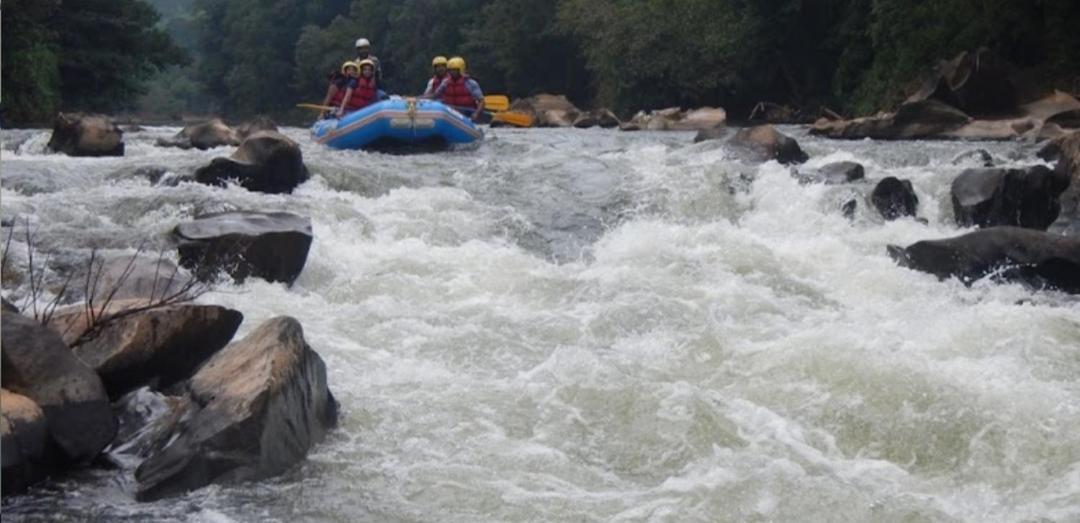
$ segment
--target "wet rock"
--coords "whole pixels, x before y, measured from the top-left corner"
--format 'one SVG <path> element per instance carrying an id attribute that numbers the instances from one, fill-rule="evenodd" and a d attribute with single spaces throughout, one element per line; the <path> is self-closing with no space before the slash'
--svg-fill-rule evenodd
<path id="1" fill-rule="evenodd" d="M 152 454 L 136 469 L 135 476 L 138 483 L 137 500 L 148 501 L 179 494 L 211 484 L 257 480 L 281 474 L 304 458 L 311 447 L 322 439 L 336 423 L 337 405 L 327 386 L 325 363 L 305 342 L 300 324 L 292 318 L 278 317 L 266 322 L 242 340 L 232 343 L 209 360 L 190 381 L 190 396 L 200 408 L 168 438 L 172 441 L 161 450 Z"/>
<path id="2" fill-rule="evenodd" d="M 810 157 L 802 150 L 797 141 L 779 132 L 772 125 L 765 125 L 742 129 L 737 132 L 730 143 L 732 145 L 751 152 L 756 161 L 764 161 L 775 160 L 783 164 L 803 163 Z"/>
<path id="3" fill-rule="evenodd" d="M 203 281 L 213 281 L 221 270 L 232 276 L 240 284 L 248 277 L 257 277 L 270 281 L 291 284 L 302 272 L 313 237 L 310 219 L 290 213 L 265 213 L 249 211 L 237 211 L 205 215 L 177 226 L 173 232 L 173 239 L 177 243 L 181 265 L 190 269 Z"/>
<path id="4" fill-rule="evenodd" d="M 635 115 L 628 124 L 619 127 L 623 130 L 636 130 L 641 129 L 661 131 L 697 131 L 721 127 L 726 124 L 726 111 L 721 108 L 706 107 L 685 111 L 678 107 L 670 107 L 649 112 L 641 111 Z"/>
<path id="5" fill-rule="evenodd" d="M 1026 169 L 969 169 L 960 174 L 952 183 L 952 200 L 955 218 L 958 225 L 986 227 L 1006 225 L 1045 230 L 1058 218 L 1061 206 L 1059 197 L 1069 184 L 1068 177 L 1063 173 L 1057 173 L 1043 166 L 1037 166 Z"/>
<path id="6" fill-rule="evenodd" d="M 581 129 L 585 129 L 595 127 L 599 125 L 599 120 L 590 112 L 586 112 L 578 115 L 578 117 L 573 121 L 572 126 Z"/>
<path id="7" fill-rule="evenodd" d="M 894 220 L 906 216 L 916 216 L 918 199 L 909 180 L 903 180 L 893 177 L 888 177 L 881 180 L 875 187 L 871 195 L 871 201 L 886 220 Z"/>
<path id="8" fill-rule="evenodd" d="M 242 123 L 236 129 L 237 137 L 241 143 L 249 137 L 258 132 L 265 131 L 278 132 L 279 128 L 273 120 L 265 116 L 259 116 Z"/>
<path id="9" fill-rule="evenodd" d="M 827 164 L 821 167 L 818 172 L 822 182 L 831 185 L 850 183 L 865 178 L 865 169 L 860 163 L 844 161 Z"/>
<path id="10" fill-rule="evenodd" d="M 856 198 L 851 198 L 844 201 L 841 205 L 841 211 L 844 216 L 850 220 L 854 219 L 856 211 L 858 206 L 858 202 Z"/>
<path id="11" fill-rule="evenodd" d="M 2 487 L 2 494 L 6 496 L 25 492 L 28 487 L 42 480 L 49 475 L 53 467 L 47 454 L 47 443 L 48 431 L 46 419 L 40 407 L 29 398 L 11 392 L 6 389 L 0 389 L 0 411 L 2 415 L 0 422 L 0 460 L 2 460 L 2 476 L 0 480 Z"/>
<path id="12" fill-rule="evenodd" d="M 598 125 L 602 128 L 608 129 L 617 127 L 621 124 L 619 118 L 610 109 L 602 108 L 591 111 L 593 115 L 598 121 Z"/>
<path id="13" fill-rule="evenodd" d="M 2 303 L 2 311 L 14 313 L 18 314 L 20 312 L 19 309 L 5 298 L 0 299 L 0 303 Z"/>
<path id="14" fill-rule="evenodd" d="M 1059 199 L 1061 206 L 1059 217 L 1048 229 L 1052 232 L 1080 236 L 1080 132 L 1075 132 L 1050 142 L 1039 152 L 1039 156 L 1044 159 L 1057 162 L 1055 171 L 1069 178 L 1069 186 L 1061 195 Z"/>
<path id="15" fill-rule="evenodd" d="M 123 132 L 111 119 L 103 115 L 75 113 L 59 113 L 54 122 L 53 132 L 47 146 L 50 150 L 66 154 L 70 156 L 124 156 L 125 146 L 123 140 Z"/>
<path id="16" fill-rule="evenodd" d="M 909 103 L 927 100 L 935 100 L 957 108 L 968 114 L 979 117 L 1009 114 L 1017 110 L 1019 100 L 1016 87 L 1011 79 L 1015 71 L 1005 60 L 985 47 L 972 52 L 964 51 L 951 60 L 940 62 L 935 74 L 930 81 L 908 99 Z"/>
<path id="17" fill-rule="evenodd" d="M 991 227 L 950 239 L 921 241 L 907 247 L 888 246 L 889 254 L 902 266 L 933 274 L 942 279 L 956 277 L 968 285 L 979 279 L 992 274 L 996 280 L 1024 283 L 1039 288 L 1050 287 L 1074 294 L 1080 293 L 1080 238 L 1057 235 L 1035 230 L 1013 227 Z"/>
<path id="18" fill-rule="evenodd" d="M 82 306 L 56 311 L 49 325 L 63 334 L 76 356 L 98 373 L 110 398 L 115 399 L 143 385 L 156 389 L 163 389 L 187 378 L 207 359 L 226 345 L 232 338 L 243 319 L 241 312 L 218 306 L 189 304 L 153 306 L 143 299 L 116 301 L 95 311 L 95 318 L 107 319 L 91 332 L 94 325 L 86 308 Z"/>
<path id="19" fill-rule="evenodd" d="M 170 139 L 159 139 L 156 145 L 164 147 L 178 147 L 184 149 L 196 148 L 202 150 L 224 146 L 234 146 L 239 145 L 241 141 L 237 131 L 226 124 L 220 119 L 216 118 L 207 122 L 187 126 Z"/>
<path id="20" fill-rule="evenodd" d="M 308 173 L 298 144 L 282 134 L 268 131 L 259 131 L 248 137 L 230 158 L 215 158 L 209 165 L 199 168 L 195 175 L 197 182 L 211 185 L 224 186 L 230 181 L 235 181 L 241 186 L 251 191 L 268 193 L 290 193 L 301 183 L 307 180 Z"/>
<path id="21" fill-rule="evenodd" d="M 105 390 L 97 374 L 72 354 L 56 332 L 42 326 L 30 318 L 3 311 L 0 329 L 0 353 L 2 357 L 2 382 L 4 388 L 29 398 L 39 405 L 44 412 L 47 420 L 50 439 L 56 443 L 65 461 L 84 462 L 94 458 L 112 439 L 116 432 L 116 426 Z"/>
<path id="22" fill-rule="evenodd" d="M 179 425 L 189 420 L 200 408 L 188 395 L 171 396 L 143 387 L 125 395 L 114 403 L 114 411 L 118 420 L 118 433 L 110 447 L 109 456 L 118 467 L 129 470 L 134 469 L 146 458 L 152 454 L 161 451 L 169 442 L 170 436 L 180 429 Z"/>
<path id="23" fill-rule="evenodd" d="M 962 153 L 953 158 L 950 163 L 953 165 L 975 164 L 985 168 L 993 167 L 994 165 L 993 159 L 990 153 L 984 149 L 977 149 Z"/>
<path id="24" fill-rule="evenodd" d="M 888 113 L 878 116 L 837 121 L 822 119 L 817 121 L 811 129 L 811 134 L 843 139 L 862 139 L 866 138 L 887 140 L 932 138 L 960 128 L 970 123 L 971 118 L 962 112 L 936 100 L 926 100 L 917 102 L 906 103 L 895 113 Z"/>

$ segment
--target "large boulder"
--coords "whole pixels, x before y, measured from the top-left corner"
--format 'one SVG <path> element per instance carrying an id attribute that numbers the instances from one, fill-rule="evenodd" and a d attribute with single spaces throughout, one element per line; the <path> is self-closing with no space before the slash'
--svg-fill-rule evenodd
<path id="1" fill-rule="evenodd" d="M 324 361 L 305 342 L 301 325 L 294 318 L 278 317 L 266 322 L 242 340 L 231 344 L 211 358 L 190 380 L 190 396 L 200 408 L 187 421 L 178 425 L 163 449 L 150 455 L 135 471 L 138 484 L 137 499 L 147 501 L 179 494 L 211 484 L 256 480 L 281 474 L 304 458 L 311 447 L 322 439 L 336 423 L 337 405 L 328 388 Z"/>
<path id="2" fill-rule="evenodd" d="M 237 136 L 241 142 L 251 136 L 258 132 L 267 131 L 278 133 L 279 129 L 274 121 L 270 118 L 266 116 L 258 116 L 250 120 L 244 122 L 237 126 L 236 131 Z"/>
<path id="3" fill-rule="evenodd" d="M 952 200 L 955 218 L 958 225 L 986 227 L 1006 225 L 1045 230 L 1057 219 L 1061 208 L 1059 197 L 1069 184 L 1069 177 L 1063 173 L 1052 171 L 1044 166 L 1036 166 L 1025 169 L 985 168 L 964 170 L 952 183 Z"/>
<path id="4" fill-rule="evenodd" d="M 108 116 L 93 114 L 71 113 L 59 113 L 54 122 L 53 132 L 47 146 L 51 150 L 73 156 L 123 156 L 125 149 L 123 138 L 123 132 Z"/>
<path id="5" fill-rule="evenodd" d="M 196 182 L 212 185 L 223 186 L 230 181 L 235 181 L 241 186 L 252 191 L 270 193 L 290 193 L 301 183 L 308 179 L 308 171 L 304 163 L 299 145 L 284 135 L 271 131 L 259 131 L 246 138 L 230 158 L 216 158 L 208 165 L 198 169 L 195 174 Z"/>
<path id="6" fill-rule="evenodd" d="M 783 164 L 793 164 L 802 163 L 808 160 L 808 155 L 802 150 L 797 141 L 781 133 L 770 125 L 764 125 L 743 129 L 737 132 L 731 141 L 731 145 L 750 152 L 756 161 L 764 161 L 775 160 Z"/>
<path id="7" fill-rule="evenodd" d="M 528 98 L 514 101 L 509 110 L 533 115 L 537 127 L 571 127 L 582 112 L 563 95 L 539 94 Z"/>
<path id="8" fill-rule="evenodd" d="M 1058 219 L 1048 228 L 1052 232 L 1080 236 L 1080 132 L 1075 132 L 1049 142 L 1039 153 L 1040 157 L 1049 161 L 1056 161 L 1056 171 L 1068 177 L 1070 181 L 1069 186 L 1060 197 L 1061 211 Z"/>
<path id="9" fill-rule="evenodd" d="M 923 87 L 909 98 L 908 102 L 916 102 L 926 100 L 936 100 L 960 109 L 966 113 L 977 117 L 998 116 L 1012 113 L 1017 110 L 1019 101 L 1017 89 L 1012 80 L 1015 71 L 1005 60 L 985 47 L 972 52 L 962 52 L 951 60 L 941 62 L 932 77 Z"/>
<path id="10" fill-rule="evenodd" d="M 181 265 L 192 270 L 200 280 L 213 281 L 222 270 L 233 277 L 240 284 L 249 277 L 257 277 L 270 281 L 291 284 L 299 275 L 304 267 L 313 236 L 310 218 L 288 213 L 265 213 L 250 211 L 235 211 L 199 216 L 194 221 L 179 224 L 173 231 L 173 239 L 177 244 Z"/>
<path id="11" fill-rule="evenodd" d="M 186 126 L 181 131 L 171 138 L 158 140 L 156 145 L 166 147 L 178 147 L 184 149 L 194 148 L 202 150 L 224 146 L 234 146 L 239 145 L 241 140 L 236 130 L 226 124 L 219 117 L 209 121 Z"/>
<path id="12" fill-rule="evenodd" d="M 116 435 L 116 424 L 105 389 L 98 375 L 71 352 L 56 332 L 40 325 L 33 319 L 9 312 L 3 312 L 0 328 L 0 349 L 3 387 L 15 393 L 28 397 L 41 407 L 47 419 L 50 439 L 56 443 L 66 461 L 84 462 L 94 458 Z"/>
<path id="13" fill-rule="evenodd" d="M 1080 238 L 1052 234 L 1040 231 L 1015 227 L 991 227 L 950 239 L 921 241 L 907 247 L 889 246 L 888 252 L 900 265 L 936 275 L 941 278 L 957 277 L 966 284 L 991 274 L 997 279 L 1020 282 L 1040 288 L 1049 287 L 1080 295 Z"/>
<path id="14" fill-rule="evenodd" d="M 906 103 L 902 105 L 896 113 L 888 113 L 876 116 L 846 120 L 819 119 L 810 130 L 811 134 L 841 139 L 862 139 L 866 138 L 887 140 L 920 139 L 939 137 L 950 132 L 956 131 L 971 123 L 971 118 L 964 113 L 939 101 L 932 99 Z"/>
<path id="15" fill-rule="evenodd" d="M 75 355 L 99 374 L 110 398 L 114 399 L 143 385 L 149 385 L 155 389 L 163 389 L 187 378 L 207 359 L 226 345 L 232 338 L 243 319 L 241 312 L 214 305 L 181 304 L 151 307 L 143 299 L 116 301 L 95 311 L 94 317 L 108 320 L 94 329 L 89 313 L 83 305 L 56 311 L 49 325 L 66 334 Z"/>
<path id="16" fill-rule="evenodd" d="M 890 221 L 907 216 L 915 217 L 919 201 L 909 180 L 903 180 L 893 177 L 886 177 L 877 184 L 871 194 L 871 201 L 885 219 Z"/>
<path id="17" fill-rule="evenodd" d="M 8 495 L 22 493 L 31 485 L 45 478 L 51 471 L 53 465 L 48 455 L 48 428 L 44 413 L 40 407 L 29 398 L 11 392 L 6 389 L 0 389 L 0 457 L 2 464 L 2 495 Z"/>
<path id="18" fill-rule="evenodd" d="M 851 183 L 865 178 L 865 168 L 857 162 L 843 161 L 827 164 L 814 171 L 798 173 L 798 177 L 801 183 L 823 183 L 829 185 L 837 185 Z"/>

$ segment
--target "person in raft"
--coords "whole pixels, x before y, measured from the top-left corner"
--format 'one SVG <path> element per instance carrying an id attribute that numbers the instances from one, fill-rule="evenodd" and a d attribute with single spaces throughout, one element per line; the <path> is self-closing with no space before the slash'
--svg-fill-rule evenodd
<path id="1" fill-rule="evenodd" d="M 424 96 L 429 95 L 434 92 L 436 88 L 440 86 L 442 82 L 447 76 L 447 65 L 448 61 L 445 56 L 437 56 L 432 60 L 433 77 L 429 80 L 423 93 Z"/>
<path id="2" fill-rule="evenodd" d="M 344 95 L 336 111 L 336 116 L 340 117 L 351 112 L 361 109 L 375 102 L 378 98 L 375 77 L 375 64 L 371 59 L 366 59 L 357 64 L 351 61 L 342 66 L 349 78 Z M 359 69 L 359 75 L 355 72 Z"/>
<path id="3" fill-rule="evenodd" d="M 369 40 L 365 38 L 360 38 L 355 41 L 356 55 L 355 62 L 359 63 L 365 60 L 369 60 L 373 62 L 375 70 L 375 74 L 374 78 L 377 84 L 381 86 L 382 80 L 382 75 L 381 62 L 376 56 L 372 54 L 372 46 Z"/>
<path id="4" fill-rule="evenodd" d="M 447 65 L 448 75 L 435 90 L 422 98 L 440 99 L 443 103 L 471 116 L 472 121 L 477 121 L 482 117 L 484 106 L 484 95 L 478 83 L 466 74 L 466 64 L 464 59 L 460 57 L 449 58 Z"/>

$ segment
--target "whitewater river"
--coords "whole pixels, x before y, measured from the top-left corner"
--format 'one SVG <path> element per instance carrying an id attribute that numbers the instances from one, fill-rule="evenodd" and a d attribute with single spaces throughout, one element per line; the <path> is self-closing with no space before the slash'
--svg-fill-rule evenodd
<path id="1" fill-rule="evenodd" d="M 5 502 L 3 518 L 112 521 L 641 521 L 1080 522 L 1080 298 L 981 281 L 970 287 L 895 266 L 885 246 L 958 235 L 948 198 L 951 180 L 974 161 L 952 162 L 963 152 L 984 147 L 998 164 L 1034 164 L 1033 146 L 1021 144 L 831 142 L 808 137 L 801 128 L 785 128 L 812 156 L 804 171 L 841 159 L 862 162 L 871 182 L 892 174 L 913 181 L 927 225 L 910 218 L 886 223 L 861 200 L 851 221 L 838 210 L 860 186 L 800 185 L 783 165 L 747 163 L 720 142 L 693 144 L 690 133 L 624 133 L 596 130 L 491 130 L 479 149 L 432 155 L 398 156 L 327 150 L 311 142 L 303 128 L 284 130 L 301 145 L 313 178 L 291 195 L 267 195 L 188 183 L 152 185 L 145 172 L 165 167 L 166 178 L 187 173 L 232 149 L 182 151 L 152 145 L 179 128 L 154 128 L 127 134 L 126 158 L 82 159 L 43 153 L 48 131 L 3 131 L 2 218 L 31 217 L 40 248 L 68 260 L 91 248 L 127 251 L 199 213 L 239 209 L 290 211 L 312 217 L 315 239 L 304 272 L 292 288 L 258 281 L 216 290 L 198 301 L 234 307 L 246 315 L 238 337 L 276 314 L 295 316 L 328 367 L 329 383 L 342 408 L 340 426 L 291 473 L 261 483 L 209 487 L 179 498 L 146 504 L 133 502 L 130 472 L 98 470 Z"/>

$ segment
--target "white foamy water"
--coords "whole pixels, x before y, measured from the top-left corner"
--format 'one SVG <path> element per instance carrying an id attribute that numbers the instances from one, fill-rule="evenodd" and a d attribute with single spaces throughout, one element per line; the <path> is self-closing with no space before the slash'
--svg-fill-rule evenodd
<path id="1" fill-rule="evenodd" d="M 198 213 L 233 209 L 284 210 L 312 216 L 315 238 L 304 272 L 292 288 L 257 281 L 220 289 L 199 299 L 236 308 L 246 315 L 239 336 L 276 314 L 300 319 L 308 341 L 327 362 L 331 389 L 341 403 L 341 426 L 290 474 L 260 483 L 210 487 L 179 498 L 146 504 L 132 502 L 128 473 L 98 470 L 5 502 L 4 519 L 259 521 L 812 521 L 952 522 L 1080 521 L 1080 299 L 981 281 L 971 287 L 898 267 L 887 256 L 885 246 L 956 235 L 948 189 L 960 169 L 950 161 L 962 152 L 984 147 L 1002 164 L 1035 164 L 1028 146 L 1015 144 L 828 142 L 787 127 L 813 158 L 803 170 L 846 159 L 863 163 L 870 183 L 852 186 L 800 185 L 783 165 L 746 163 L 720 143 L 691 144 L 692 135 L 568 130 L 492 130 L 478 150 L 406 157 L 326 150 L 310 142 L 302 128 L 286 131 L 301 144 L 314 178 L 291 195 L 265 195 L 186 183 L 152 187 L 140 168 L 187 174 L 229 148 L 203 152 L 162 149 L 151 144 L 178 129 L 155 128 L 128 135 L 127 158 L 77 159 L 42 153 L 49 133 L 4 131 L 2 218 L 30 217 L 42 247 L 70 260 L 92 247 L 127 251 Z M 861 197 L 853 221 L 839 213 L 841 203 L 890 174 L 913 181 L 927 225 L 910 219 L 884 223 Z"/>

